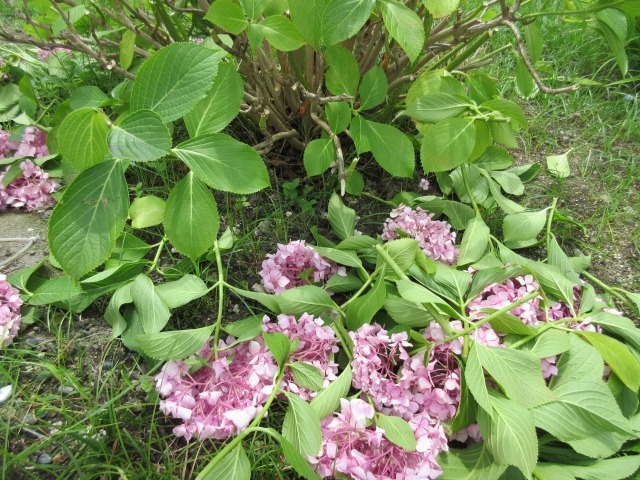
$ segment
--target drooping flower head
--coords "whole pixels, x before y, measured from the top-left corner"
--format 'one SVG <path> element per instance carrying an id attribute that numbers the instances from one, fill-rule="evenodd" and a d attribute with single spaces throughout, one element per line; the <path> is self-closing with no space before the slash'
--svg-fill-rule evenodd
<path id="1" fill-rule="evenodd" d="M 11 344 L 18 333 L 21 323 L 21 319 L 20 308 L 23 303 L 19 296 L 18 290 L 12 287 L 10 283 L 6 281 L 6 276 L 0 273 L 0 341 L 2 345 L 7 346 Z"/>
<path id="2" fill-rule="evenodd" d="M 385 221 L 382 236 L 382 240 L 392 240 L 400 237 L 398 229 L 417 241 L 424 253 L 431 258 L 447 264 L 455 264 L 459 253 L 455 248 L 456 233 L 451 231 L 451 227 L 446 221 L 433 220 L 433 215 L 418 207 L 415 209 L 402 205 L 391 211 L 389 216 Z"/>
<path id="3" fill-rule="evenodd" d="M 263 329 L 267 332 L 272 333 L 277 332 L 285 334 L 291 340 L 297 340 L 297 349 L 289 355 L 290 362 L 305 362 L 318 368 L 323 377 L 324 388 L 328 387 L 331 382 L 337 378 L 338 366 L 333 360 L 334 353 L 338 353 L 337 338 L 333 329 L 325 325 L 322 319 L 314 317 L 305 313 L 298 319 L 288 315 L 278 315 L 276 323 L 271 323 L 268 316 L 263 317 Z M 283 389 L 296 394 L 305 400 L 309 400 L 315 396 L 317 392 L 298 386 L 295 382 L 291 371 L 287 369 L 283 381 Z"/>
<path id="4" fill-rule="evenodd" d="M 276 254 L 267 254 L 265 259 L 262 263 L 262 268 L 260 272 L 265 290 L 270 293 L 280 293 L 288 289 L 309 284 L 317 284 L 325 282 L 334 274 L 346 276 L 346 269 L 338 266 L 334 263 L 323 258 L 302 240 L 296 240 L 285 244 L 278 244 Z"/>
<path id="5" fill-rule="evenodd" d="M 505 283 L 499 284 L 492 284 L 483 289 L 481 293 L 470 302 L 467 308 L 471 319 L 478 320 L 487 316 L 487 314 L 479 311 L 483 309 L 492 309 L 499 310 L 510 305 L 518 300 L 539 289 L 539 285 L 534 279 L 532 275 L 524 275 L 508 279 Z M 524 323 L 530 325 L 535 325 L 544 318 L 540 310 L 539 303 L 542 297 L 536 297 L 510 310 L 509 313 L 519 318 Z"/>
<path id="6" fill-rule="evenodd" d="M 448 449 L 446 436 L 441 425 L 426 415 L 416 415 L 408 422 L 417 440 L 417 451 L 409 452 L 387 440 L 382 429 L 372 423 L 375 414 L 374 407 L 360 399 L 349 400 L 341 399 L 341 411 L 321 421 L 323 436 L 320 454 L 310 460 L 318 474 L 324 478 L 333 478 L 337 473 L 359 480 L 399 480 L 436 479 L 442 472 L 435 458 L 439 453 Z"/>

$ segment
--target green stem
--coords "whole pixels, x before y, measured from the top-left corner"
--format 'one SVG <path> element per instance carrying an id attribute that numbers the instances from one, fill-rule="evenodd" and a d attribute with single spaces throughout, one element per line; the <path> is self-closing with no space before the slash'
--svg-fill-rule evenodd
<path id="1" fill-rule="evenodd" d="M 158 245 L 158 248 L 155 255 L 151 265 L 148 270 L 147 269 L 146 275 L 150 275 L 151 273 L 157 269 L 161 253 L 164 246 L 167 240 L 166 236 L 161 239 Z"/>
<path id="2" fill-rule="evenodd" d="M 410 281 L 410 279 L 402 270 L 384 248 L 382 245 L 378 244 L 374 247 L 382 259 L 393 271 L 400 279 Z M 442 328 L 446 335 L 450 336 L 453 335 L 454 331 L 450 324 L 441 314 L 434 305 L 425 302 L 424 306 L 429 313 Z"/>
<path id="3" fill-rule="evenodd" d="M 552 235 L 551 230 L 553 219 L 557 205 L 558 198 L 554 197 L 551 204 L 549 216 L 547 221 L 546 230 L 546 236 L 547 252 L 549 249 L 549 243 L 551 236 Z"/>
<path id="4" fill-rule="evenodd" d="M 345 302 L 340 306 L 340 309 L 343 310 L 356 299 L 360 297 L 367 288 L 373 281 L 377 276 L 381 270 L 378 269 L 373 272 L 367 279 L 360 289 Z"/>
<path id="5" fill-rule="evenodd" d="M 385 200 L 367 192 L 362 192 L 362 196 L 364 196 L 375 200 L 379 202 L 392 207 L 392 208 L 396 208 L 398 206 L 397 205 L 390 201 Z"/>
<path id="6" fill-rule="evenodd" d="M 614 288 L 610 287 L 600 280 L 592 275 L 585 271 L 580 273 L 590 282 L 595 284 L 607 293 L 617 298 L 629 308 L 633 311 L 637 310 L 635 304 L 628 299 L 622 294 L 618 293 Z"/>
<path id="7" fill-rule="evenodd" d="M 216 239 L 214 246 L 216 260 L 216 264 L 218 272 L 218 279 L 217 283 L 218 289 L 218 309 L 216 321 L 214 328 L 213 347 L 214 358 L 218 360 L 218 342 L 220 329 L 221 327 L 224 309 L 224 289 L 225 285 L 224 276 L 224 271 L 218 242 Z"/>

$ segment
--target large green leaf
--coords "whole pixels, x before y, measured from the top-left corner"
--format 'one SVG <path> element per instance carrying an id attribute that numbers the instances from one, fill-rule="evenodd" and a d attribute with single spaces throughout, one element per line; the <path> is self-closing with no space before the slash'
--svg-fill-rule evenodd
<path id="1" fill-rule="evenodd" d="M 269 179 L 267 170 L 262 160 L 255 150 L 246 144 L 240 142 L 225 134 L 209 134 L 185 141 L 172 150 L 175 155 L 185 162 L 201 181 L 214 188 L 225 191 L 244 194 L 253 193 L 269 186 Z"/>
<path id="2" fill-rule="evenodd" d="M 358 63 L 352 52 L 341 46 L 337 45 L 328 48 L 325 52 L 325 57 L 328 67 L 325 78 L 326 86 L 333 95 L 337 95 L 346 94 L 355 97 L 358 89 L 359 79 L 359 70 Z"/>
<path id="3" fill-rule="evenodd" d="M 139 110 L 128 115 L 118 125 L 114 125 L 109 133 L 108 140 L 109 150 L 114 157 L 136 161 L 153 161 L 170 154 L 171 142 L 170 132 L 157 114 L 148 110 Z"/>
<path id="4" fill-rule="evenodd" d="M 321 45 L 323 35 L 322 24 L 324 12 L 330 0 L 289 0 L 289 8 L 291 17 L 294 24 L 310 45 L 316 49 Z"/>
<path id="5" fill-rule="evenodd" d="M 275 15 L 264 18 L 260 23 L 263 28 L 264 35 L 268 42 L 274 47 L 279 50 L 286 51 L 296 50 L 305 44 L 305 40 L 290 20 L 282 15 Z"/>
<path id="6" fill-rule="evenodd" d="M 466 265 L 480 260 L 483 256 L 490 242 L 490 232 L 489 228 L 483 221 L 481 216 L 477 215 L 474 219 L 469 222 L 465 231 L 460 249 L 460 254 L 457 263 L 459 265 Z"/>
<path id="7" fill-rule="evenodd" d="M 294 315 L 299 315 L 304 313 L 308 313 L 312 315 L 319 315 L 328 310 L 336 308 L 336 305 L 325 290 L 319 287 L 312 285 L 307 285 L 287 290 L 276 296 L 275 299 L 283 313 Z"/>
<path id="8" fill-rule="evenodd" d="M 583 331 L 579 333 L 590 342 L 589 343 L 597 349 L 606 363 L 625 385 L 634 392 L 637 393 L 640 388 L 640 363 L 636 357 L 632 353 L 628 346 L 621 342 L 609 336 L 600 333 Z"/>
<path id="9" fill-rule="evenodd" d="M 294 469 L 296 473 L 307 480 L 320 480 L 321 477 L 313 470 L 308 461 L 287 439 L 282 436 L 280 436 L 279 440 L 285 457 L 290 466 Z"/>
<path id="10" fill-rule="evenodd" d="M 604 364 L 599 352 L 580 337 L 576 335 L 569 335 L 569 341 L 570 349 L 561 355 L 557 365 L 559 371 L 557 376 L 553 378 L 550 384 L 553 389 L 568 383 L 578 382 L 582 380 L 600 381 L 604 373 Z"/>
<path id="11" fill-rule="evenodd" d="M 384 436 L 393 443 L 399 446 L 406 451 L 416 451 L 416 440 L 415 435 L 407 421 L 397 416 L 389 416 L 377 413 L 375 417 L 375 421 L 377 426 L 384 430 Z"/>
<path id="12" fill-rule="evenodd" d="M 325 113 L 332 132 L 337 135 L 344 131 L 349 125 L 351 118 L 351 108 L 347 102 L 331 102 L 325 105 Z"/>
<path id="13" fill-rule="evenodd" d="M 155 286 L 149 277 L 141 273 L 134 281 L 131 285 L 131 293 L 143 330 L 145 334 L 156 333 L 161 331 L 167 323 L 171 315 L 169 309 L 164 303 L 158 294 Z"/>
<path id="14" fill-rule="evenodd" d="M 506 348 L 489 347 L 476 343 L 477 355 L 482 366 L 498 383 L 509 398 L 526 407 L 532 407 L 552 401 L 556 398 L 545 384 L 542 374 L 540 362 L 537 357 L 528 352 Z"/>
<path id="15" fill-rule="evenodd" d="M 464 379 L 468 389 L 479 406 L 490 416 L 494 415 L 493 407 L 489 395 L 483 370 L 478 353 L 478 343 L 474 341 L 469 352 L 464 370 Z"/>
<path id="16" fill-rule="evenodd" d="M 344 371 L 326 388 L 318 393 L 311 401 L 311 406 L 315 411 L 320 419 L 322 419 L 330 415 L 340 407 L 340 399 L 346 397 L 351 386 L 352 376 L 351 368 L 348 364 Z"/>
<path id="17" fill-rule="evenodd" d="M 445 93 L 436 93 L 427 94 L 417 99 L 408 106 L 405 112 L 406 115 L 420 122 L 435 123 L 457 116 L 464 112 L 472 104 L 469 99 Z"/>
<path id="18" fill-rule="evenodd" d="M 506 465 L 499 465 L 495 462 L 488 449 L 484 443 L 477 443 L 463 449 L 450 449 L 446 452 L 442 452 L 438 457 L 438 462 L 443 470 L 443 475 L 438 479 L 443 480 L 498 480 L 506 469 Z"/>
<path id="19" fill-rule="evenodd" d="M 234 64 L 230 63 L 221 63 L 218 67 L 218 72 L 206 97 L 199 101 L 193 109 L 184 116 L 185 124 L 191 138 L 220 132 L 231 122 L 239 112 L 243 96 L 243 81 Z"/>
<path id="20" fill-rule="evenodd" d="M 171 309 L 179 307 L 188 303 L 207 294 L 209 289 L 201 278 L 195 275 L 187 274 L 177 280 L 163 283 L 156 286 L 156 290 L 165 305 Z"/>
<path id="21" fill-rule="evenodd" d="M 460 3 L 460 0 L 423 0 L 424 5 L 425 5 L 433 17 L 438 18 L 443 17 L 449 15 L 455 11 Z"/>
<path id="22" fill-rule="evenodd" d="M 205 96 L 212 85 L 212 80 L 216 74 L 219 59 L 213 50 L 193 43 L 176 43 L 165 47 L 155 53 L 145 61 L 138 71 L 132 88 L 131 99 L 131 111 L 150 110 L 156 112 L 164 123 L 180 118 L 192 109 Z"/>
<path id="23" fill-rule="evenodd" d="M 359 152 L 371 150 L 375 159 L 382 168 L 394 176 L 407 178 L 412 176 L 415 166 L 415 156 L 413 146 L 407 136 L 398 129 L 390 125 L 371 121 L 359 117 L 360 121 L 351 123 L 353 136 L 358 137 L 360 143 Z"/>
<path id="24" fill-rule="evenodd" d="M 106 117 L 101 111 L 87 108 L 83 108 L 72 112 L 65 117 L 57 131 L 58 148 L 63 158 L 64 163 L 70 167 L 76 173 L 80 173 L 104 161 L 108 153 L 107 138 L 109 131 L 106 122 Z"/>
<path id="25" fill-rule="evenodd" d="M 380 66 L 376 66 L 363 75 L 359 91 L 360 99 L 360 110 L 366 110 L 378 106 L 385 100 L 388 88 L 388 83 L 386 75 L 382 67 Z"/>
<path id="26" fill-rule="evenodd" d="M 320 420 L 315 410 L 306 402 L 296 395 L 288 392 L 286 394 L 289 402 L 289 406 L 283 422 L 282 434 L 303 455 L 314 456 L 318 455 L 321 447 L 322 439 L 322 435 L 320 427 Z"/>
<path id="27" fill-rule="evenodd" d="M 537 462 L 538 454 L 538 442 L 533 418 L 530 412 L 523 406 L 515 402 L 492 394 L 490 399 L 494 412 L 493 418 L 481 410 L 478 414 L 478 422 L 485 442 L 497 463 L 504 465 L 513 465 L 519 468 L 526 478 L 531 478 L 531 474 Z"/>
<path id="28" fill-rule="evenodd" d="M 331 196 L 328 209 L 328 220 L 335 234 L 342 240 L 352 236 L 355 228 L 355 219 L 356 215 L 355 210 L 345 206 L 340 197 L 334 192 Z"/>
<path id="29" fill-rule="evenodd" d="M 246 14 L 252 21 L 256 21 L 262 13 L 265 8 L 269 2 L 266 0 L 240 0 L 240 4 L 241 4 Z"/>
<path id="30" fill-rule="evenodd" d="M 607 459 L 588 465 L 572 465 L 552 463 L 539 463 L 536 467 L 534 471 L 535 478 L 541 480 L 575 480 L 578 478 L 584 480 L 623 480 L 631 477 L 640 467 L 640 455 L 631 455 L 620 457 Z"/>
<path id="31" fill-rule="evenodd" d="M 197 258 L 208 250 L 215 242 L 219 227 L 219 216 L 215 200 L 209 189 L 190 172 L 187 176 L 176 185 L 169 195 L 166 208 L 164 224 L 166 233 L 173 246 L 180 252 L 189 257 L 195 262 Z"/>
<path id="32" fill-rule="evenodd" d="M 536 426 L 550 433 L 561 441 L 577 440 L 604 432 L 614 432 L 624 434 L 634 434 L 628 421 L 622 414 L 610 390 L 602 380 L 591 380 L 585 379 L 567 383 L 553 389 L 553 392 L 559 400 L 531 409 L 535 419 Z"/>
<path id="33" fill-rule="evenodd" d="M 325 172 L 336 159 L 336 152 L 334 144 L 332 140 L 327 138 L 313 140 L 307 144 L 303 156 L 303 161 L 307 175 L 310 176 L 320 175 Z"/>
<path id="34" fill-rule="evenodd" d="M 394 0 L 385 0 L 378 3 L 385 26 L 393 38 L 403 49 L 412 62 L 416 60 L 422 51 L 425 41 L 425 33 L 422 21 L 418 15 L 403 4 Z"/>
<path id="35" fill-rule="evenodd" d="M 131 224 L 133 228 L 139 229 L 157 225 L 163 222 L 166 205 L 165 201 L 153 195 L 147 195 L 149 196 L 140 197 L 134 200 L 130 207 L 129 212 L 132 222 Z"/>
<path id="36" fill-rule="evenodd" d="M 371 14 L 376 3 L 376 0 L 330 0 L 327 4 L 322 17 L 322 38 L 325 46 L 331 46 L 341 42 L 353 36 L 358 32 L 368 19 Z"/>
<path id="37" fill-rule="evenodd" d="M 248 24 L 243 11 L 241 7 L 230 0 L 218 0 L 213 2 L 206 15 L 205 19 L 220 27 L 228 32 L 236 35 L 239 34 L 247 28 Z"/>
<path id="38" fill-rule="evenodd" d="M 142 350 L 146 355 L 157 360 L 183 359 L 197 352 L 207 341 L 213 331 L 213 325 L 196 329 L 190 329 L 167 332 L 151 333 L 147 333 L 140 335 L 136 339 Z"/>
<path id="39" fill-rule="evenodd" d="M 602 326 L 606 330 L 625 339 L 631 345 L 637 350 L 640 351 L 640 331 L 633 321 L 628 318 L 603 311 L 590 315 L 591 323 Z"/>
<path id="40" fill-rule="evenodd" d="M 386 296 L 386 290 L 385 286 L 384 275 L 379 275 L 372 287 L 367 293 L 357 298 L 350 304 L 346 313 L 346 323 L 349 330 L 355 331 L 362 325 L 370 323 L 376 313 L 381 309 L 384 304 Z"/>
<path id="41" fill-rule="evenodd" d="M 421 153 L 421 159 L 424 170 L 428 172 L 441 172 L 450 170 L 469 159 L 476 141 L 476 135 L 473 120 L 462 118 L 449 118 L 430 127 L 422 142 Z"/>
<path id="42" fill-rule="evenodd" d="M 234 448 L 216 465 L 214 469 L 205 468 L 196 478 L 196 480 L 250 480 L 251 476 L 251 464 L 242 445 L 239 445 Z"/>
<path id="43" fill-rule="evenodd" d="M 547 209 L 542 210 L 523 212 L 506 215 L 503 222 L 503 232 L 505 242 L 510 242 L 525 241 L 535 239 L 542 230 L 546 224 L 547 216 Z"/>
<path id="44" fill-rule="evenodd" d="M 116 239 L 124 227 L 129 207 L 127 185 L 121 162 L 117 160 L 111 160 L 99 164 L 83 172 L 69 185 L 52 213 L 48 228 L 49 249 L 68 274 L 77 279 L 105 261 L 109 256 L 115 244 Z"/>

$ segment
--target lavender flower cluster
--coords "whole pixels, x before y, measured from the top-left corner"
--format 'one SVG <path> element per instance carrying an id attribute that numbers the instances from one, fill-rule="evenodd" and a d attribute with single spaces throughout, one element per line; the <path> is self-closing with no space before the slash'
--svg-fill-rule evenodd
<path id="1" fill-rule="evenodd" d="M 288 289 L 312 283 L 317 284 L 325 282 L 334 274 L 346 276 L 346 267 L 340 267 L 322 257 L 302 240 L 295 240 L 286 244 L 278 244 L 276 253 L 267 255 L 262 264 L 261 276 L 264 288 L 267 292 L 278 294 Z"/>
<path id="2" fill-rule="evenodd" d="M 398 230 L 417 240 L 424 253 L 431 258 L 450 265 L 457 261 L 459 252 L 455 247 L 456 233 L 451 231 L 451 227 L 446 221 L 433 220 L 433 215 L 420 208 L 413 209 L 402 204 L 397 208 L 392 210 L 385 221 L 381 238 L 386 241 L 395 239 L 400 237 Z"/>
<path id="3" fill-rule="evenodd" d="M 19 296 L 19 292 L 8 283 L 5 275 L 0 274 L 0 341 L 4 347 L 11 344 L 18 333 L 21 322 L 20 307 L 23 303 Z"/>
<path id="4" fill-rule="evenodd" d="M 189 440 L 193 437 L 201 439 L 225 439 L 244 430 L 260 411 L 273 390 L 277 363 L 261 337 L 234 345 L 235 337 L 228 337 L 225 341 L 221 341 L 218 348 L 218 359 L 213 358 L 210 342 L 196 354 L 205 359 L 207 365 L 190 374 L 190 363 L 180 360 L 168 361 L 156 376 L 156 390 L 165 399 L 160 402 L 160 410 L 184 422 L 174 428 L 174 434 Z M 263 319 L 263 330 L 270 333 L 278 332 L 287 335 L 289 339 L 298 341 L 298 349 L 290 355 L 290 361 L 302 361 L 316 366 L 323 374 L 325 387 L 336 378 L 338 367 L 333 361 L 333 354 L 337 352 L 337 339 L 333 330 L 320 319 L 304 313 L 298 320 L 294 316 L 280 315 L 277 323 L 270 323 L 268 315 Z M 296 385 L 290 371 L 286 371 L 282 389 L 295 393 L 308 400 L 315 396 L 314 392 Z"/>
<path id="5" fill-rule="evenodd" d="M 21 162 L 20 167 L 22 173 L 5 187 L 3 179 L 10 167 L 0 171 L 0 212 L 8 207 L 21 208 L 31 211 L 39 208 L 53 205 L 54 201 L 51 194 L 60 187 L 58 182 L 49 178 L 48 174 L 40 167 L 34 164 L 32 160 L 28 159 Z M 42 157 L 50 155 L 46 143 L 47 133 L 35 127 L 27 127 L 20 142 L 11 142 L 9 132 L 0 130 L 0 158 L 23 157 Z"/>

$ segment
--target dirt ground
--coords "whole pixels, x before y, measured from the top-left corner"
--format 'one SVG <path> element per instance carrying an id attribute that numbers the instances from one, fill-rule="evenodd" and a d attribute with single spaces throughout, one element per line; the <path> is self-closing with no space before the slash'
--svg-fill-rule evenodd
<path id="1" fill-rule="evenodd" d="M 43 258 L 48 255 L 46 234 L 47 230 L 47 219 L 45 215 L 50 212 L 39 213 L 31 212 L 0 212 L 0 266 L 4 263 L 7 259 L 16 254 L 29 244 L 28 239 L 15 242 L 7 242 L 3 239 L 12 238 L 27 239 L 37 237 L 32 244 L 21 256 L 10 263 L 0 267 L 0 273 L 7 275 L 23 268 L 36 264 Z"/>

